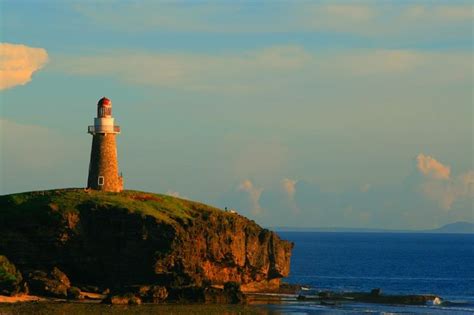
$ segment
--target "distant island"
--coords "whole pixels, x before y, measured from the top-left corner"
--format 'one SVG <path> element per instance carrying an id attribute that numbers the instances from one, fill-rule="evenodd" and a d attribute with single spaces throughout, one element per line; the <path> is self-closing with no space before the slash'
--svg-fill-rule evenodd
<path id="1" fill-rule="evenodd" d="M 329 227 L 317 227 L 313 228 L 303 227 L 273 227 L 269 228 L 278 232 L 340 232 L 363 233 L 435 233 L 458 234 L 469 234 L 474 233 L 474 223 L 463 221 L 459 222 L 456 222 L 444 225 L 438 228 L 433 229 L 421 230 L 398 230 L 384 229 L 362 228 Z"/>

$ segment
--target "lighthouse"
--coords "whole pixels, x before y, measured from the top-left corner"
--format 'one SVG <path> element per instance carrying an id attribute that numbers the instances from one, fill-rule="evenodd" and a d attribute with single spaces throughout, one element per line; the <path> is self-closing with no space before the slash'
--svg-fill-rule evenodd
<path id="1" fill-rule="evenodd" d="M 116 142 L 116 135 L 120 133 L 120 127 L 114 124 L 114 119 L 112 116 L 112 103 L 110 99 L 103 97 L 98 101 L 97 108 L 97 116 L 94 120 L 94 125 L 88 127 L 88 133 L 93 136 L 89 167 L 88 182 L 87 186 L 89 189 L 113 192 L 119 192 L 123 190 L 123 178 L 119 173 L 118 166 Z"/>

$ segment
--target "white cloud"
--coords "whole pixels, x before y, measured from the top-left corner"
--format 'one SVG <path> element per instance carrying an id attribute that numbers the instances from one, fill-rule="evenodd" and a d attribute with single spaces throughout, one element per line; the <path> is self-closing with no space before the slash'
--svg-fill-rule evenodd
<path id="1" fill-rule="evenodd" d="M 419 187 L 420 190 L 425 197 L 439 204 L 440 207 L 445 210 L 451 210 L 455 202 L 463 198 L 472 199 L 471 204 L 474 202 L 474 170 L 470 170 L 455 177 L 451 177 L 451 170 L 450 166 L 445 165 L 430 156 L 419 154 L 417 158 L 417 166 L 418 170 L 424 177 Z"/>
<path id="2" fill-rule="evenodd" d="M 402 17 L 406 19 L 410 19 L 421 22 L 423 20 L 435 20 L 448 22 L 463 21 L 471 21 L 474 17 L 474 11 L 472 5 L 437 5 L 433 6 L 419 5 L 413 5 L 406 8 L 402 13 Z"/>
<path id="3" fill-rule="evenodd" d="M 337 19 L 341 18 L 342 19 L 348 19 L 356 21 L 365 21 L 369 20 L 374 17 L 377 13 L 375 8 L 371 6 L 367 5 L 359 4 L 334 4 L 330 5 L 322 6 L 321 5 L 320 10 L 328 14 L 332 18 Z"/>
<path id="4" fill-rule="evenodd" d="M 283 204 L 286 204 L 288 208 L 292 210 L 293 213 L 298 213 L 301 211 L 300 210 L 295 199 L 296 190 L 297 186 L 297 180 L 290 179 L 288 178 L 284 178 L 280 183 L 284 196 Z"/>
<path id="5" fill-rule="evenodd" d="M 251 210 L 254 215 L 258 215 L 262 213 L 263 209 L 260 205 L 260 198 L 262 194 L 263 190 L 262 188 L 259 188 L 255 186 L 251 180 L 247 179 L 240 183 L 239 188 L 238 186 L 238 191 L 240 191 L 248 193 L 248 196 L 252 206 Z"/>
<path id="6" fill-rule="evenodd" d="M 348 2 L 344 1 L 330 1 L 308 2 L 294 1 L 268 3 L 260 7 L 248 2 L 219 3 L 209 2 L 187 5 L 177 2 L 148 2 L 117 4 L 111 9 L 113 3 L 107 2 L 75 5 L 76 10 L 97 24 L 122 31 L 131 32 L 157 30 L 180 32 L 233 33 L 280 33 L 303 32 L 336 32 L 383 38 L 397 37 L 426 39 L 426 36 L 442 38 L 448 36 L 453 36 L 453 32 L 444 32 L 445 28 L 456 29 L 459 25 L 468 26 L 473 17 L 472 5 L 466 4 L 443 4 L 415 2 L 403 4 L 367 1 Z M 251 10 L 254 14 L 245 13 Z"/>
<path id="7" fill-rule="evenodd" d="M 76 75 L 97 76 L 109 76 L 128 83 L 140 85 L 159 86 L 192 90 L 235 90 L 240 91 L 257 90 L 262 86 L 261 81 L 269 81 L 273 78 L 283 76 L 289 73 L 296 73 L 304 67 L 310 56 L 303 48 L 296 46 L 275 46 L 269 48 L 237 54 L 208 55 L 202 54 L 178 54 L 134 52 L 106 53 L 96 56 L 65 56 L 57 61 L 54 65 L 55 69 Z"/>
<path id="8" fill-rule="evenodd" d="M 107 52 L 93 56 L 60 56 L 52 66 L 55 70 L 75 75 L 94 76 L 106 76 L 130 84 L 171 88 L 196 91 L 262 93 L 267 93 L 271 90 L 303 86 L 315 81 L 329 82 L 335 80 L 339 85 L 346 79 L 363 76 L 367 83 L 371 79 L 378 83 L 381 78 L 392 78 L 405 82 L 412 82 L 417 85 L 430 84 L 442 84 L 464 80 L 471 80 L 472 62 L 470 53 L 443 52 L 437 53 L 406 50 L 348 50 L 343 53 L 326 53 L 314 54 L 301 47 L 302 46 L 274 46 L 258 50 L 237 53 L 209 54 L 180 54 L 144 52 L 129 52 L 125 51 Z"/>
<path id="9" fill-rule="evenodd" d="M 287 196 L 290 200 L 294 200 L 294 198 L 296 191 L 296 184 L 297 182 L 298 181 L 287 178 L 286 178 L 281 181 L 281 185 L 283 190 L 286 194 Z"/>
<path id="10" fill-rule="evenodd" d="M 20 85 L 24 85 L 30 81 L 34 72 L 36 72 L 44 66 L 48 60 L 48 55 L 45 49 L 41 48 L 35 48 L 21 45 L 6 43 L 0 43 L 0 90 L 11 88 Z"/>
<path id="11" fill-rule="evenodd" d="M 417 167 L 420 172 L 424 175 L 436 179 L 449 179 L 451 171 L 449 166 L 446 166 L 432 157 L 425 155 L 421 153 L 417 157 Z"/>

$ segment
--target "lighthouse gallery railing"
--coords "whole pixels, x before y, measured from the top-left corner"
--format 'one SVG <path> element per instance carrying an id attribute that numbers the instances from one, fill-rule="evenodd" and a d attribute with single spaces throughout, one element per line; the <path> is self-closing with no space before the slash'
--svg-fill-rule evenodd
<path id="1" fill-rule="evenodd" d="M 88 133 L 120 133 L 121 129 L 119 128 L 121 127 L 116 125 L 112 126 L 95 126 L 91 125 L 93 126 L 88 126 Z"/>

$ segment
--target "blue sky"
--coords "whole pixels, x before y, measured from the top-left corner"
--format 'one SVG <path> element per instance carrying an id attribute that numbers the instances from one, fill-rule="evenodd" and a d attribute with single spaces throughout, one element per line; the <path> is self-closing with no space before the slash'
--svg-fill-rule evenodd
<path id="1" fill-rule="evenodd" d="M 83 187 L 86 183 L 91 141 L 85 130 L 93 120 L 97 100 L 104 95 L 112 99 L 115 119 L 124 132 L 118 137 L 119 165 L 124 174 L 126 188 L 173 194 L 235 209 L 263 225 L 375 227 L 380 228 L 428 228 L 460 220 L 474 221 L 473 110 L 472 5 L 465 1 L 246 1 L 242 2 L 220 1 L 111 1 L 1 1 L 0 60 L 1 194 L 61 187 Z"/>

